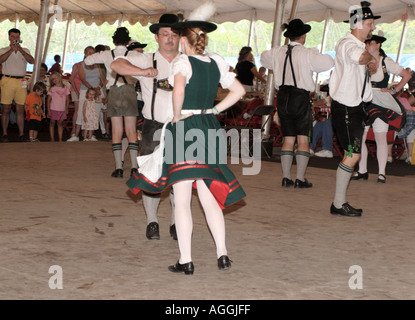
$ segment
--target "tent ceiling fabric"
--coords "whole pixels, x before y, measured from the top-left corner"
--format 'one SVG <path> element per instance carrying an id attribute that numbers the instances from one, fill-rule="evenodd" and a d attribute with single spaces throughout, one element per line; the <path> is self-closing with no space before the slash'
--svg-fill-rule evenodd
<path id="1" fill-rule="evenodd" d="M 200 1 L 188 0 L 67 0 L 58 0 L 59 13 L 64 21 L 69 11 L 76 22 L 84 21 L 88 24 L 95 23 L 99 25 L 105 22 L 114 23 L 122 16 L 123 21 L 128 21 L 132 24 L 139 23 L 143 25 L 157 22 L 162 13 L 183 13 L 185 17 L 202 2 Z M 217 23 L 234 22 L 245 19 L 250 20 L 254 13 L 255 19 L 267 22 L 274 22 L 276 4 L 276 0 L 214 0 L 217 8 L 216 14 L 212 17 L 212 21 Z M 296 17 L 301 18 L 304 22 L 325 20 L 330 9 L 332 21 L 340 22 L 348 18 L 348 8 L 352 5 L 361 3 L 360 1 L 348 0 L 298 0 L 298 4 Z M 0 0 L 0 21 L 7 20 L 16 21 L 16 13 L 20 21 L 24 20 L 28 22 L 38 22 L 41 4 L 40 0 Z M 390 23 L 401 19 L 403 14 L 407 13 L 409 19 L 413 20 L 415 16 L 414 12 L 415 0 L 373 0 L 371 8 L 374 13 L 383 16 L 377 22 L 383 22 Z M 286 0 L 284 18 L 288 19 L 293 0 Z M 55 5 L 55 0 L 50 0 L 50 6 Z"/>

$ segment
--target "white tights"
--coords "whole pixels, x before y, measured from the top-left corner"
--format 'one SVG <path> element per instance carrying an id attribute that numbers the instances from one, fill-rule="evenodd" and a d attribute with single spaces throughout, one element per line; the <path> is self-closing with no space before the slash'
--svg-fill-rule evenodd
<path id="1" fill-rule="evenodd" d="M 175 208 L 175 221 L 178 240 L 178 244 L 180 252 L 180 256 L 179 263 L 183 264 L 192 261 L 191 254 L 191 245 L 193 225 L 191 209 L 192 187 L 193 180 L 179 181 L 173 185 Z M 198 196 L 206 216 L 207 223 L 215 242 L 218 259 L 221 255 L 227 255 L 225 240 L 225 223 L 223 213 L 220 207 L 210 191 L 207 187 L 203 180 L 196 180 Z"/>
<path id="2" fill-rule="evenodd" d="M 378 174 L 382 174 L 385 175 L 385 171 L 387 162 L 388 153 L 387 136 L 387 132 L 375 132 L 374 135 L 375 135 L 376 147 L 378 165 L 379 169 Z M 361 151 L 361 158 L 359 162 L 359 173 L 367 173 L 367 166 L 368 150 L 366 144 L 367 131 L 365 131 L 363 135 Z"/>

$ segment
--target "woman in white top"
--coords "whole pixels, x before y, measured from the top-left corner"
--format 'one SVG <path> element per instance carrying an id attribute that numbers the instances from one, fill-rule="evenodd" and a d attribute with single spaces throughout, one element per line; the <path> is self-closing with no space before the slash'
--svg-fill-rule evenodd
<path id="1" fill-rule="evenodd" d="M 385 173 L 388 155 L 387 133 L 391 126 L 388 122 L 395 119 L 405 111 L 396 99 L 396 103 L 385 105 L 369 104 L 369 117 L 366 123 L 365 129 L 362 140 L 361 157 L 359 163 L 359 170 L 352 178 L 351 180 L 368 179 L 367 165 L 368 151 L 365 141 L 370 127 L 372 126 L 377 147 L 378 175 L 377 183 L 386 183 L 386 178 Z M 405 69 L 386 55 L 381 48 L 382 43 L 387 40 L 379 31 L 379 35 L 373 35 L 370 40 L 365 41 L 366 49 L 371 55 L 375 57 L 378 62 L 377 72 L 371 75 L 372 88 L 379 88 L 381 92 L 385 92 L 393 95 L 403 89 L 404 85 L 411 79 L 411 74 Z M 401 81 L 394 87 L 388 88 L 389 77 L 390 73 L 401 77 Z M 374 99 L 376 96 L 376 91 L 374 91 Z"/>

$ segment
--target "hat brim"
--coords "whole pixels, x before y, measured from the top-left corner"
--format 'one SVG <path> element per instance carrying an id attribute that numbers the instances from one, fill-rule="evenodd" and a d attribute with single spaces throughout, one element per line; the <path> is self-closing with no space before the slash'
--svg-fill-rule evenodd
<path id="1" fill-rule="evenodd" d="M 176 23 L 157 23 L 159 24 L 154 24 L 149 27 L 150 32 L 153 32 L 151 33 L 156 34 L 158 32 L 160 28 L 170 28 L 174 29 L 173 26 Z"/>
<path id="2" fill-rule="evenodd" d="M 311 30 L 311 26 L 308 24 L 304 24 L 302 28 L 303 29 L 297 30 L 294 32 L 290 32 L 290 30 L 286 30 L 283 35 L 284 35 L 284 37 L 290 38 L 302 36 L 302 35 L 307 33 Z"/>
<path id="3" fill-rule="evenodd" d="M 386 41 L 388 39 L 386 38 L 381 36 L 375 35 L 372 35 L 372 37 L 364 42 L 375 41 L 378 43 L 382 43 Z"/>
<path id="4" fill-rule="evenodd" d="M 129 50 L 132 50 L 138 48 L 144 48 L 148 45 L 146 44 L 135 44 L 133 45 L 127 46 L 128 51 Z"/>
<path id="5" fill-rule="evenodd" d="M 380 16 L 372 16 L 374 17 L 362 18 L 362 20 L 372 19 L 377 20 L 375 19 L 379 19 L 382 17 Z M 349 23 L 350 22 L 350 18 L 347 20 L 342 21 L 345 23 Z"/>
<path id="6" fill-rule="evenodd" d="M 194 20 L 196 21 L 188 21 L 180 22 L 172 26 L 172 28 L 179 31 L 184 29 L 191 28 L 199 28 L 205 32 L 208 33 L 216 30 L 217 29 L 217 25 L 213 23 L 205 21 L 198 21 Z"/>

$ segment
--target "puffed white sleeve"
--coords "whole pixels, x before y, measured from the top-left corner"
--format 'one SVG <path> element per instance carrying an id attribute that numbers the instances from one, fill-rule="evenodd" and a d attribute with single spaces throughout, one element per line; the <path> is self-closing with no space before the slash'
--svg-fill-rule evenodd
<path id="1" fill-rule="evenodd" d="M 190 62 L 187 55 L 183 54 L 173 63 L 171 70 L 168 80 L 170 85 L 174 86 L 174 78 L 176 74 L 180 73 L 186 77 L 186 85 L 188 82 L 192 75 L 192 70 Z"/>
<path id="2" fill-rule="evenodd" d="M 226 89 L 230 87 L 234 81 L 236 75 L 234 72 L 230 71 L 230 67 L 223 57 L 215 53 L 211 53 L 207 55 L 215 61 L 219 69 L 220 73 L 220 83 L 223 89 Z"/>
<path id="3" fill-rule="evenodd" d="M 135 52 L 134 51 L 125 56 L 115 56 L 114 61 L 119 59 L 123 59 L 128 61 L 133 65 L 140 68 L 146 68 L 150 67 L 149 62 L 150 61 L 147 56 L 146 54 Z M 143 77 L 134 75 L 132 77 L 137 79 L 139 80 Z"/>
<path id="4" fill-rule="evenodd" d="M 392 74 L 397 75 L 399 75 L 402 71 L 405 68 L 398 63 L 392 60 L 391 58 L 387 57 L 385 59 L 385 63 L 387 71 Z"/>

